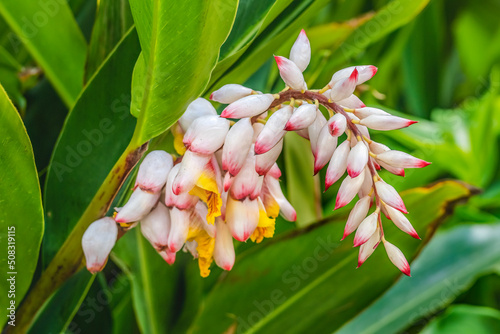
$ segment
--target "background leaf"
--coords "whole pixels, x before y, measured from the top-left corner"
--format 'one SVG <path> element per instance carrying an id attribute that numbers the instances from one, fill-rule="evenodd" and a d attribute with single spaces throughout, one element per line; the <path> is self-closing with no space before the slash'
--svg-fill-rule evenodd
<path id="1" fill-rule="evenodd" d="M 60 95 L 67 106 L 72 106 L 81 90 L 83 79 L 83 73 L 86 50 L 86 43 L 66 1 L 40 2 L 35 2 L 24 0 L 14 1 L 10 0 L 0 2 L 0 13 L 12 29 L 26 46 L 33 57 L 43 69 L 51 82 Z"/>
<path id="2" fill-rule="evenodd" d="M 471 225 L 459 226 L 451 230 L 438 234 L 424 250 L 418 259 L 413 264 L 412 279 L 402 279 L 385 294 L 365 311 L 341 329 L 338 333 L 396 333 L 423 317 L 430 315 L 448 304 L 460 293 L 468 288 L 480 274 L 491 271 L 500 264 L 500 244 L 496 241 L 500 236 L 500 223 L 486 225 Z"/>
<path id="3" fill-rule="evenodd" d="M 217 61 L 220 47 L 226 38 L 232 25 L 237 7 L 237 0 L 224 0 L 206 1 L 200 0 L 185 2 L 166 2 L 158 0 L 134 0 L 130 2 L 141 43 L 144 63 L 138 66 L 144 66 L 141 81 L 134 78 L 133 95 L 139 94 L 140 107 L 133 106 L 131 110 L 140 110 L 136 134 L 138 143 L 143 143 L 165 131 L 179 118 L 189 103 L 202 93 L 210 78 L 211 73 Z"/>
<path id="4" fill-rule="evenodd" d="M 4 269 L 0 286 L 3 292 L 0 298 L 0 304 L 4 311 L 11 306 L 11 301 L 15 302 L 14 307 L 18 307 L 31 282 L 38 258 L 39 248 L 44 230 L 41 197 L 32 147 L 21 119 L 2 86 L 0 84 L 0 131 L 2 135 L 0 140 L 2 147 L 0 154 L 0 240 L 4 250 L 0 257 L 0 266 Z M 14 289 L 11 289 L 10 278 L 15 275 Z M 1 328 L 8 319 L 5 315 L 0 321 Z M 9 297 L 10 289 L 14 295 Z M 14 251 L 9 255 L 8 250 Z M 14 245 L 13 250 L 9 246 Z M 8 257 L 14 255 L 12 259 Z"/>
<path id="5" fill-rule="evenodd" d="M 259 247 L 254 247 L 247 252 L 239 255 L 232 271 L 223 276 L 207 296 L 206 303 L 191 328 L 193 333 L 203 332 L 208 327 L 214 332 L 222 332 L 236 326 L 237 331 L 249 333 L 265 333 L 280 330 L 288 333 L 321 332 L 334 330 L 359 312 L 392 284 L 399 273 L 388 260 L 383 249 L 378 249 L 360 269 L 355 270 L 357 253 L 349 241 L 339 242 L 346 220 L 336 216 L 335 223 L 325 220 L 322 224 L 312 225 L 305 229 L 291 232 Z M 404 193 L 404 200 L 410 212 L 409 217 L 419 234 L 429 237 L 446 214 L 450 203 L 458 199 L 470 196 L 469 190 L 462 184 L 450 181 L 427 188 L 417 188 Z M 409 258 L 413 257 L 422 243 L 411 239 L 393 226 L 385 224 L 386 237 L 395 242 Z"/>

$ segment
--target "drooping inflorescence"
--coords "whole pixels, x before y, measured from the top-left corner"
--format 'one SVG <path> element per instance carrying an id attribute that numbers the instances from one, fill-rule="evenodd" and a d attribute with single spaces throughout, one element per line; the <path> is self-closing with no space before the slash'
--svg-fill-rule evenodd
<path id="1" fill-rule="evenodd" d="M 257 243 L 274 235 L 275 219 L 280 213 L 286 220 L 296 221 L 296 212 L 283 194 L 279 180 L 281 172 L 276 162 L 281 152 L 286 133 L 292 131 L 309 140 L 314 158 L 314 175 L 327 165 L 325 190 L 339 180 L 348 171 L 337 194 L 335 209 L 348 205 L 357 194 L 359 198 L 349 215 L 342 240 L 355 231 L 354 246 L 359 248 L 358 267 L 372 254 L 379 243 L 383 243 L 390 260 L 406 275 L 410 275 L 409 265 L 401 251 L 385 239 L 381 217 L 382 212 L 399 228 L 413 237 L 420 238 L 404 214 L 408 212 L 398 192 L 380 177 L 377 170 L 383 168 L 396 175 L 404 176 L 404 169 L 425 167 L 429 163 L 371 140 L 368 129 L 385 130 L 399 129 L 411 125 L 414 121 L 394 116 L 382 110 L 365 106 L 354 94 L 356 87 L 374 76 L 378 69 L 373 66 L 353 66 L 336 72 L 327 86 L 320 90 L 308 90 L 302 73 L 308 66 L 311 56 L 311 50 L 306 34 L 302 31 L 293 46 L 288 59 L 276 55 L 275 59 L 286 88 L 278 94 L 264 94 L 238 84 L 227 84 L 211 94 L 211 100 L 228 105 L 219 116 L 211 103 L 201 97 L 193 101 L 173 128 L 175 157 L 163 151 L 152 151 L 144 159 L 139 168 L 133 193 L 124 207 L 116 208 L 116 216 L 102 218 L 91 224 L 83 236 L 82 243 L 89 272 L 101 271 L 118 237 L 118 224 L 124 232 L 140 223 L 141 233 L 168 263 L 172 265 L 179 250 L 189 252 L 198 260 L 201 276 L 208 276 L 213 261 L 224 270 L 231 270 L 235 262 L 234 239 L 244 242 L 249 239 Z"/>

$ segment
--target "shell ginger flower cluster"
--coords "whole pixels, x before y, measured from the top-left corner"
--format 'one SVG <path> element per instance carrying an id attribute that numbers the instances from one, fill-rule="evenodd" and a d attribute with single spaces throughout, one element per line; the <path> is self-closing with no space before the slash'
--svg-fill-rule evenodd
<path id="1" fill-rule="evenodd" d="M 357 195 L 358 199 L 349 215 L 342 239 L 355 232 L 354 246 L 359 248 L 358 267 L 362 264 L 382 242 L 391 262 L 405 274 L 410 276 L 410 267 L 402 252 L 385 238 L 381 217 L 382 213 L 404 232 L 415 238 L 420 238 L 406 216 L 405 204 L 395 189 L 381 178 L 377 171 L 383 168 L 396 175 L 404 176 L 405 168 L 420 168 L 430 164 L 403 152 L 394 150 L 370 139 L 369 129 L 382 130 L 394 130 L 412 125 L 414 121 L 394 116 L 382 110 L 365 106 L 354 94 L 356 87 L 373 77 L 378 69 L 373 66 L 354 66 L 335 72 L 327 86 L 320 90 L 309 90 L 302 73 L 308 66 L 311 56 L 310 43 L 303 30 L 292 47 L 289 58 L 274 56 L 286 88 L 278 94 L 264 94 L 238 84 L 229 84 L 212 93 L 211 100 L 228 105 L 219 116 L 210 101 L 200 98 L 191 103 L 181 118 L 172 128 L 176 153 L 172 155 L 160 150 L 150 152 L 143 160 L 139 168 L 133 193 L 123 207 L 117 208 L 114 217 L 105 217 L 92 223 L 83 236 L 82 243 L 88 270 L 94 273 L 102 270 L 119 235 L 139 224 L 142 234 L 169 264 L 174 263 L 178 251 L 190 252 L 198 260 L 201 277 L 208 276 L 213 262 L 224 270 L 231 270 L 235 261 L 234 239 L 243 243 L 249 239 L 257 243 L 274 235 L 276 217 L 280 214 L 287 220 L 295 221 L 297 213 L 282 193 L 279 180 L 281 172 L 276 162 L 282 150 L 285 136 L 290 130 L 310 141 L 315 174 L 327 166 L 325 184 L 326 189 L 346 175 L 337 194 L 335 209 L 347 206 Z"/>

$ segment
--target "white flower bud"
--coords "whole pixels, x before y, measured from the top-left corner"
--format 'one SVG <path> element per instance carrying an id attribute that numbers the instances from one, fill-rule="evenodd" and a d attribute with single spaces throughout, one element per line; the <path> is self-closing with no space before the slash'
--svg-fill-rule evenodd
<path id="1" fill-rule="evenodd" d="M 302 72 L 298 66 L 292 61 L 284 57 L 280 56 L 274 56 L 279 69 L 280 75 L 286 85 L 293 89 L 300 90 L 306 90 L 307 88 Z"/>
<path id="2" fill-rule="evenodd" d="M 189 228 L 192 212 L 191 210 L 181 210 L 175 207 L 170 210 L 171 224 L 170 233 L 168 239 L 168 248 L 170 252 L 176 252 L 180 250 L 186 241 L 188 236 Z"/>
<path id="3" fill-rule="evenodd" d="M 317 147 L 319 135 L 322 129 L 327 122 L 325 117 L 323 115 L 319 109 L 317 109 L 316 114 L 316 118 L 314 122 L 307 128 L 312 152 L 317 152 Z"/>
<path id="4" fill-rule="evenodd" d="M 253 117 L 263 113 L 264 112 L 269 109 L 270 106 L 275 99 L 272 94 L 258 94 L 244 97 L 232 103 L 225 108 L 221 114 L 221 117 L 226 118 L 238 118 Z"/>
<path id="5" fill-rule="evenodd" d="M 316 106 L 317 105 L 304 103 L 302 105 L 295 109 L 292 115 L 288 121 L 285 126 L 285 131 L 292 131 L 304 129 L 308 127 L 313 123 L 316 118 L 318 109 Z"/>
<path id="6" fill-rule="evenodd" d="M 242 167 L 245 161 L 252 144 L 252 139 L 254 131 L 251 122 L 249 118 L 243 118 L 236 122 L 231 128 L 227 134 L 223 147 L 222 162 L 223 170 L 228 171 L 234 176 L 238 174 Z"/>
<path id="7" fill-rule="evenodd" d="M 353 208 L 350 213 L 345 227 L 343 236 L 341 240 L 343 240 L 354 231 L 355 231 L 366 216 L 369 210 L 372 201 L 371 196 L 365 196 L 358 201 Z"/>
<path id="8" fill-rule="evenodd" d="M 259 218 L 259 210 L 258 201 L 247 198 L 241 201 L 234 199 L 228 195 L 226 207 L 226 221 L 234 238 L 239 241 L 244 242 L 252 235 L 258 224 Z"/>
<path id="9" fill-rule="evenodd" d="M 404 232 L 416 239 L 420 239 L 416 231 L 407 218 L 404 214 L 397 210 L 389 206 L 385 205 L 384 207 L 385 207 L 387 213 L 395 225 Z"/>
<path id="10" fill-rule="evenodd" d="M 379 211 L 377 210 L 371 214 L 363 220 L 357 229 L 354 239 L 354 247 L 358 247 L 368 241 L 375 231 L 376 231 L 378 223 Z"/>
<path id="11" fill-rule="evenodd" d="M 156 193 L 152 193 L 146 192 L 142 190 L 138 187 L 134 191 L 126 204 L 120 209 L 115 218 L 115 221 L 119 223 L 126 223 L 139 221 L 147 215 L 155 205 L 158 201 L 161 192 Z"/>
<path id="12" fill-rule="evenodd" d="M 209 162 L 212 156 L 208 155 L 204 155 L 198 154 L 188 150 L 184 155 L 182 160 L 180 164 L 180 168 L 176 176 L 173 181 L 172 186 L 172 190 L 174 194 L 178 195 L 184 192 L 189 192 L 193 188 L 206 166 Z"/>
<path id="13" fill-rule="evenodd" d="M 356 87 L 358 78 L 358 72 L 355 68 L 352 73 L 349 77 L 342 79 L 335 83 L 331 88 L 330 98 L 334 101 L 339 101 L 347 98 L 352 95 Z"/>
<path id="14" fill-rule="evenodd" d="M 336 198 L 335 210 L 340 208 L 350 203 L 356 195 L 360 188 L 364 180 L 365 173 L 362 173 L 354 179 L 347 175 L 341 185 Z"/>
<path id="15" fill-rule="evenodd" d="M 292 106 L 287 105 L 278 110 L 270 116 L 261 132 L 257 138 L 255 144 L 255 154 L 261 154 L 267 152 L 279 142 L 286 132 L 284 128 L 287 122 L 292 115 Z"/>
<path id="16" fill-rule="evenodd" d="M 377 225 L 377 229 L 368 240 L 368 241 L 364 243 L 360 246 L 358 258 L 358 268 L 363 264 L 374 251 L 380 242 L 380 229 Z"/>
<path id="17" fill-rule="evenodd" d="M 180 193 L 179 195 L 174 195 L 172 188 L 173 182 L 179 171 L 182 164 L 176 164 L 172 169 L 168 176 L 168 177 L 165 189 L 165 205 L 168 207 L 176 207 L 182 210 L 193 208 L 199 200 L 197 197 L 192 195 L 187 192 Z"/>
<path id="18" fill-rule="evenodd" d="M 332 157 L 337 145 L 337 138 L 331 135 L 327 124 L 324 125 L 318 137 L 316 152 L 313 152 L 314 158 L 314 176 L 329 162 Z"/>
<path id="19" fill-rule="evenodd" d="M 376 74 L 377 70 L 376 66 L 368 65 L 362 65 L 358 66 L 354 66 L 348 67 L 338 71 L 333 75 L 329 85 L 331 87 L 336 83 L 341 80 L 350 76 L 354 69 L 356 69 L 358 73 L 358 76 L 356 84 L 357 85 L 361 84 L 372 78 Z"/>
<path id="20" fill-rule="evenodd" d="M 187 130 L 183 140 L 184 145 L 191 151 L 197 153 L 206 155 L 211 154 L 218 150 L 223 144 L 229 129 L 229 121 L 218 116 L 205 116 L 196 119 Z"/>
<path id="21" fill-rule="evenodd" d="M 337 113 L 331 117 L 328 121 L 327 123 L 329 129 L 332 136 L 339 136 L 343 134 L 345 132 L 347 124 L 346 117 L 339 113 Z"/>
<path id="22" fill-rule="evenodd" d="M 351 150 L 348 156 L 347 161 L 347 171 L 350 177 L 353 178 L 357 177 L 364 169 L 367 164 L 369 155 L 368 154 L 368 148 L 364 141 L 359 141 Z"/>
<path id="23" fill-rule="evenodd" d="M 168 238 L 169 236 L 171 223 L 169 210 L 160 202 L 159 202 L 155 209 L 154 209 L 140 221 L 140 225 L 141 231 L 144 236 L 158 252 L 168 247 Z"/>
<path id="24" fill-rule="evenodd" d="M 411 276 L 410 269 L 410 267 L 404 255 L 399 248 L 398 248 L 389 242 L 384 240 L 383 244 L 386 250 L 388 256 L 391 262 L 401 271 L 407 276 Z"/>
<path id="25" fill-rule="evenodd" d="M 375 182 L 375 188 L 379 197 L 388 205 L 404 213 L 409 213 L 406 209 L 403 201 L 400 196 L 394 188 L 390 185 L 384 182 L 379 180 L 379 181 Z"/>
<path id="26" fill-rule="evenodd" d="M 197 98 L 189 105 L 184 113 L 178 121 L 184 132 L 188 129 L 194 120 L 200 117 L 214 115 L 218 115 L 215 109 L 210 102 L 203 98 Z"/>
<path id="27" fill-rule="evenodd" d="M 363 125 L 375 130 L 394 130 L 403 128 L 411 125 L 418 122 L 399 117 L 390 115 L 372 115 L 367 117 L 360 120 L 359 124 Z"/>
<path id="28" fill-rule="evenodd" d="M 272 168 L 279 156 L 282 151 L 283 147 L 283 139 L 281 139 L 272 149 L 262 154 L 256 156 L 255 168 L 256 172 L 260 175 L 264 175 Z"/>
<path id="29" fill-rule="evenodd" d="M 82 246 L 86 261 L 86 266 L 89 272 L 95 274 L 103 269 L 107 261 L 109 254 L 116 243 L 118 232 L 118 228 L 116 222 L 110 217 L 104 217 L 93 222 L 86 230 L 82 238 Z"/>
<path id="30" fill-rule="evenodd" d="M 310 43 L 303 28 L 298 37 L 294 43 L 291 49 L 290 54 L 290 60 L 293 61 L 302 72 L 306 69 L 310 61 L 311 57 L 311 50 Z"/>
<path id="31" fill-rule="evenodd" d="M 238 84 L 226 84 L 214 92 L 210 95 L 210 99 L 214 101 L 226 104 L 232 103 L 244 97 L 252 94 L 253 90 Z"/>
<path id="32" fill-rule="evenodd" d="M 217 218 L 215 222 L 217 232 L 215 240 L 215 244 L 213 257 L 217 265 L 221 268 L 228 271 L 232 269 L 235 261 L 235 253 L 233 241 L 230 229 L 225 222 L 218 218 Z"/>
<path id="33" fill-rule="evenodd" d="M 282 174 L 280 169 L 279 168 L 279 167 L 276 162 L 268 172 L 267 175 L 268 175 L 276 179 L 278 179 L 280 178 Z"/>
<path id="34" fill-rule="evenodd" d="M 169 173 L 173 165 L 173 160 L 171 155 L 161 150 L 156 150 L 151 152 L 145 157 L 140 166 L 138 172 L 135 185 L 140 187 L 144 191 L 155 193 L 160 191 L 165 184 Z"/>
<path id="35" fill-rule="evenodd" d="M 253 193 L 258 182 L 258 175 L 255 169 L 255 155 L 253 151 L 253 145 L 248 154 L 245 163 L 239 173 L 234 178 L 230 190 L 232 197 L 236 199 L 241 200 Z"/>
<path id="36" fill-rule="evenodd" d="M 430 164 L 430 163 L 420 159 L 414 157 L 404 152 L 399 151 L 395 150 L 390 150 L 377 155 L 376 159 L 380 162 L 384 163 L 397 168 L 421 168 L 426 166 Z"/>
<path id="37" fill-rule="evenodd" d="M 334 152 L 331 159 L 326 173 L 325 184 L 325 191 L 338 180 L 339 180 L 341 176 L 345 173 L 347 165 L 347 158 L 349 154 L 350 150 L 350 142 L 346 140 L 338 146 Z"/>

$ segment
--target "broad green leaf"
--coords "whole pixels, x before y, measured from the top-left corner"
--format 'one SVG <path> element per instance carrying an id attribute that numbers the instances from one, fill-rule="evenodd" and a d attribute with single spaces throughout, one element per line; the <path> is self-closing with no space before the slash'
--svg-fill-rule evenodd
<path id="1" fill-rule="evenodd" d="M 72 107 L 82 87 L 84 66 L 86 51 L 86 43 L 66 1 L 38 2 L 23 0 L 8 0 L 0 2 L 0 13 L 11 28 L 21 40 L 33 57 L 42 68 L 53 85 L 67 105 Z"/>
<path id="2" fill-rule="evenodd" d="M 135 138 L 137 142 L 141 144 L 160 134 L 170 127 L 181 115 L 189 103 L 201 94 L 209 81 L 211 73 L 217 61 L 220 47 L 228 35 L 236 13 L 238 0 L 222 0 L 206 1 L 202 0 L 165 2 L 160 0 L 134 0 L 130 3 L 142 48 L 144 63 L 144 72 L 140 81 L 134 79 L 133 94 L 140 96 L 140 107 L 132 106 L 131 110 L 140 110 Z"/>
<path id="3" fill-rule="evenodd" d="M 142 235 L 139 226 L 133 230 L 125 234 L 123 238 L 119 240 L 113 251 L 116 255 L 115 260 L 124 272 L 128 274 L 132 287 L 132 295 L 135 311 L 140 329 L 142 333 L 167 333 L 169 328 L 171 328 L 175 322 L 175 313 L 181 311 L 177 309 L 176 295 L 181 291 L 176 291 L 175 287 L 181 278 L 179 269 L 180 263 L 176 263 L 176 267 L 170 267 Z"/>
<path id="4" fill-rule="evenodd" d="M 45 204 L 47 232 L 43 252 L 43 262 L 45 267 L 59 249 L 94 196 L 102 183 L 130 141 L 136 120 L 128 114 L 128 108 L 130 101 L 130 83 L 133 66 L 138 55 L 139 47 L 137 36 L 131 29 L 103 66 L 90 81 L 68 116 L 53 155 L 48 173 L 45 192 Z"/>
<path id="5" fill-rule="evenodd" d="M 84 300 L 87 293 L 95 280 L 89 272 L 81 270 L 65 282 L 61 287 L 50 299 L 41 312 L 28 332 L 29 334 L 44 333 L 61 333 L 68 329 L 73 330 L 77 330 L 77 324 L 72 322 L 72 320 Z"/>
<path id="6" fill-rule="evenodd" d="M 319 177 L 312 177 L 313 173 L 314 158 L 310 152 L 310 143 L 298 135 L 292 132 L 286 136 L 284 144 L 284 154 L 286 182 L 288 198 L 296 210 L 297 214 L 297 226 L 301 227 L 306 226 L 321 218 L 321 193 L 319 183 Z"/>
<path id="7" fill-rule="evenodd" d="M 90 41 L 85 72 L 85 79 L 88 80 L 98 68 L 121 39 L 133 24 L 130 8 L 127 0 L 102 0 L 98 2 L 98 7 Z"/>
<path id="8" fill-rule="evenodd" d="M 31 144 L 21 119 L 18 113 L 0 84 L 0 131 L 2 135 L 0 141 L 0 242 L 4 248 L 0 256 L 0 264 L 3 269 L 3 277 L 0 286 L 3 292 L 0 298 L 0 304 L 5 313 L 0 322 L 0 327 L 10 320 L 7 316 L 10 312 L 9 307 L 17 308 L 21 302 L 30 285 L 37 263 L 40 245 L 44 228 L 40 188 Z M 12 276 L 14 280 L 8 281 Z"/>
<path id="9" fill-rule="evenodd" d="M 449 307 L 444 314 L 433 320 L 419 333 L 424 334 L 466 334 L 470 333 L 483 334 L 492 334 L 498 332 L 500 325 L 500 311 L 487 307 L 467 305 L 457 305 Z"/>
<path id="10" fill-rule="evenodd" d="M 238 4 L 237 12 L 233 26 L 226 40 L 221 48 L 219 60 L 225 59 L 251 43 L 263 27 L 264 21 L 268 21 L 267 17 L 273 7 L 274 12 L 278 12 L 280 11 L 275 9 L 278 7 L 284 9 L 293 0 L 269 1 L 247 0 L 240 0 Z"/>
<path id="11" fill-rule="evenodd" d="M 289 333 L 321 333 L 337 329 L 382 294 L 400 274 L 390 262 L 381 246 L 360 269 L 356 270 L 357 250 L 352 248 L 352 238 L 339 243 L 346 217 L 332 217 L 304 229 L 291 232 L 238 256 L 233 270 L 222 277 L 209 294 L 191 329 L 194 334 L 208 331 L 223 332 L 229 329 L 247 333 L 271 333 L 279 331 Z M 439 224 L 452 209 L 455 201 L 469 197 L 471 192 L 465 185 L 452 181 L 445 181 L 426 188 L 415 188 L 402 194 L 410 213 L 409 218 L 424 241 L 429 239 Z M 388 222 L 384 224 L 386 238 L 398 246 L 411 260 L 424 243 L 409 237 Z"/>
<path id="12" fill-rule="evenodd" d="M 42 255 L 42 265 L 46 270 L 26 298 L 17 315 L 18 325 L 15 330 L 20 333 L 26 332 L 45 302 L 59 286 L 83 266 L 83 253 L 80 245 L 82 235 L 91 222 L 105 214 L 119 187 L 130 170 L 136 163 L 141 152 L 128 145 L 133 132 L 135 120 L 129 113 L 130 93 L 130 83 L 133 66 L 140 50 L 139 42 L 135 30 L 131 29 L 96 74 L 92 77 L 75 106 L 69 114 L 52 158 L 45 189 L 47 232 Z M 75 295 L 81 295 L 84 291 L 74 291 Z"/>
<path id="13" fill-rule="evenodd" d="M 479 275 L 490 272 L 500 264 L 500 223 L 483 225 L 463 225 L 438 234 L 424 250 L 420 256 L 413 264 L 412 278 L 402 279 L 365 311 L 341 329 L 338 333 L 397 333 L 421 318 L 434 313 L 449 304 L 462 292 L 468 289 Z"/>

